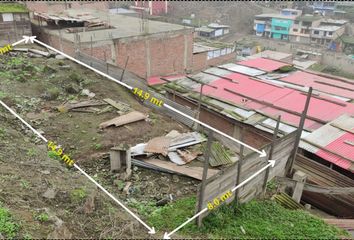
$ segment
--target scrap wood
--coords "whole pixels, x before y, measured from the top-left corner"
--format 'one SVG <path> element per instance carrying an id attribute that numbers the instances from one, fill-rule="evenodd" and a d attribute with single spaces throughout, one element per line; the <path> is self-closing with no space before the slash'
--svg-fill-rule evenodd
<path id="1" fill-rule="evenodd" d="M 134 111 L 129 113 L 115 118 L 108 121 L 104 122 L 99 125 L 100 128 L 105 128 L 112 125 L 115 125 L 116 127 L 131 123 L 143 120 L 144 120 L 148 117 L 146 115 L 142 113 L 137 111 Z"/>
<path id="2" fill-rule="evenodd" d="M 145 160 L 143 161 L 150 164 L 161 168 L 166 169 L 175 173 L 177 173 L 191 177 L 200 180 L 202 180 L 203 171 L 203 167 L 195 167 L 179 166 L 173 163 L 156 159 L 148 159 L 150 160 Z M 208 169 L 208 173 L 207 178 L 211 177 L 219 172 L 219 170 L 213 169 Z"/>
<path id="3" fill-rule="evenodd" d="M 109 98 L 104 99 L 102 100 L 104 101 L 110 105 L 114 107 L 120 111 L 128 111 L 130 110 L 130 106 L 128 104 L 121 102 L 119 102 L 119 103 Z"/>
<path id="4" fill-rule="evenodd" d="M 86 108 L 82 109 L 84 108 L 72 109 L 71 110 L 71 111 L 76 112 L 92 113 L 96 113 L 100 111 L 100 109 L 91 107 Z"/>
<path id="5" fill-rule="evenodd" d="M 214 167 L 222 165 L 232 164 L 234 161 L 234 159 L 230 157 L 229 153 L 228 153 L 226 148 L 218 142 L 214 142 L 212 143 L 211 152 L 211 156 L 209 160 L 209 164 Z M 206 145 L 204 145 L 202 146 L 204 153 L 206 150 Z"/>
<path id="6" fill-rule="evenodd" d="M 282 192 L 280 193 L 275 195 L 271 198 L 273 199 L 279 204 L 285 207 L 286 208 L 295 210 L 296 209 L 304 209 L 304 207 L 291 198 L 288 194 Z"/>
<path id="7" fill-rule="evenodd" d="M 189 152 L 188 150 L 184 151 L 180 150 L 177 150 L 177 152 L 182 158 L 185 163 L 188 163 L 195 159 L 199 154 L 201 152 Z"/>
<path id="8" fill-rule="evenodd" d="M 107 103 L 101 101 L 95 100 L 85 100 L 87 101 L 83 101 L 76 103 L 66 103 L 57 107 L 57 108 L 60 112 L 64 112 L 69 111 L 76 108 L 83 108 L 87 107 L 98 106 L 107 105 Z"/>
<path id="9" fill-rule="evenodd" d="M 148 142 L 144 150 L 145 152 L 152 153 L 159 153 L 165 156 L 167 156 L 168 152 L 168 149 L 170 145 L 170 138 L 162 136 L 163 137 L 156 137 L 148 141 Z"/>

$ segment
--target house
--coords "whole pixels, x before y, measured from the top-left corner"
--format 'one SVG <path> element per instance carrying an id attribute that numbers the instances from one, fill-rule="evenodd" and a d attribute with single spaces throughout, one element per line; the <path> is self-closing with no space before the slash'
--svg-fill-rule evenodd
<path id="1" fill-rule="evenodd" d="M 135 7 L 131 7 L 134 9 L 138 9 L 143 10 L 141 9 L 146 9 L 147 13 L 148 11 L 150 15 L 158 15 L 167 14 L 168 12 L 168 1 L 166 0 L 159 0 L 155 1 L 147 0 L 149 1 L 144 0 L 142 1 L 134 1 L 134 3 Z"/>
<path id="2" fill-rule="evenodd" d="M 344 34 L 345 28 L 341 26 L 330 26 L 322 25 L 324 26 L 313 27 L 311 30 L 311 43 L 315 43 L 319 45 L 324 45 L 331 49 L 336 50 L 336 45 L 340 44 L 335 42 L 335 40 Z"/>
<path id="3" fill-rule="evenodd" d="M 229 33 L 230 26 L 226 25 L 221 25 L 217 23 L 212 23 L 207 26 L 203 26 L 199 28 L 196 28 L 195 30 L 200 37 L 213 38 L 215 38 L 223 36 Z"/>
<path id="4" fill-rule="evenodd" d="M 336 8 L 336 1 L 313 1 L 309 2 L 309 7 L 311 7 L 314 12 L 319 12 L 323 15 L 332 14 Z"/>
<path id="5" fill-rule="evenodd" d="M 301 15 L 302 11 L 294 9 L 282 9 L 281 13 L 273 14 L 264 14 L 256 15 L 254 21 L 254 26 L 253 28 L 255 32 L 256 36 L 268 37 L 275 39 L 285 40 L 289 41 L 289 34 L 295 18 Z"/>
<path id="6" fill-rule="evenodd" d="M 140 18 L 131 17 L 119 14 L 107 14 L 106 12 L 89 9 L 68 9 L 59 14 L 50 14 L 34 13 L 37 19 L 33 20 L 37 37 L 46 43 L 72 56 L 83 56 L 94 59 L 101 62 L 124 68 L 140 77 L 147 78 L 150 76 L 174 74 L 182 73 L 191 68 L 193 49 L 193 28 L 175 24 L 149 20 L 142 22 Z"/>
<path id="7" fill-rule="evenodd" d="M 109 11 L 109 2 L 107 1 L 25 1 L 25 3 L 27 7 L 31 12 L 48 13 L 59 13 L 65 10 L 70 9 L 90 9 L 102 11 Z"/>
<path id="8" fill-rule="evenodd" d="M 308 15 L 304 15 L 296 18 L 290 31 L 290 41 L 293 42 L 305 43 L 306 44 L 310 43 L 311 28 L 319 26 L 322 20 L 321 16 Z"/>
<path id="9" fill-rule="evenodd" d="M 22 39 L 24 35 L 28 36 L 32 36 L 31 24 L 29 15 L 29 11 L 27 10 L 26 6 L 20 3 L 8 3 L 0 3 L 0 41 L 1 45 L 10 44 Z"/>

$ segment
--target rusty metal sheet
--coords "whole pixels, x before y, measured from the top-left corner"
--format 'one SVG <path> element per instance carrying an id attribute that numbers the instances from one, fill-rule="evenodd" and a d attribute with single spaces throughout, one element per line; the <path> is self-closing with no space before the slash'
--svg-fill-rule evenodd
<path id="1" fill-rule="evenodd" d="M 171 139 L 167 137 L 163 136 L 161 137 L 157 137 L 150 140 L 149 141 L 146 146 L 144 150 L 145 152 L 154 153 L 159 153 L 165 156 L 167 156 L 168 152 L 168 149 L 170 145 Z"/>
<path id="2" fill-rule="evenodd" d="M 105 128 L 112 125 L 119 126 L 120 126 L 134 122 L 144 120 L 148 117 L 146 115 L 142 113 L 137 111 L 134 111 L 129 113 L 115 118 L 108 121 L 104 122 L 100 124 L 100 128 Z"/>

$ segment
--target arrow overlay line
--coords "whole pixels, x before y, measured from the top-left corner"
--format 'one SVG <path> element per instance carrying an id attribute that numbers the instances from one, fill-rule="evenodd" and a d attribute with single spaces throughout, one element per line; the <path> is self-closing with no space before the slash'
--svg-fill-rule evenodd
<path id="1" fill-rule="evenodd" d="M 36 36 L 30 36 L 32 37 L 24 36 L 24 39 L 20 41 L 13 44 L 13 46 L 18 44 L 24 41 L 27 43 L 29 40 L 31 43 L 35 42 L 53 51 L 58 53 L 75 62 L 97 73 L 98 74 L 103 76 L 127 88 L 132 91 L 133 87 L 114 78 L 78 60 L 52 47 L 36 39 L 35 40 Z M 198 123 L 226 137 L 231 140 L 236 142 L 260 154 L 259 157 L 263 157 L 267 156 L 266 152 L 263 150 L 261 151 L 242 142 L 216 129 L 182 112 L 176 109 L 169 105 L 164 103 L 163 106 L 169 109 Z"/>
<path id="2" fill-rule="evenodd" d="M 74 167 L 78 170 L 106 194 L 117 203 L 131 215 L 149 230 L 148 234 L 155 234 L 156 232 L 154 228 L 155 227 L 150 227 L 144 222 L 135 214 L 123 204 L 118 200 L 110 193 L 98 183 L 75 163 L 74 162 Z M 0 104 L 4 107 L 12 114 L 28 127 L 31 130 L 39 137 L 45 142 L 47 143 L 48 141 L 45 137 L 36 130 L 29 124 L 24 120 L 14 111 L 3 102 L 0 99 Z"/>
<path id="3" fill-rule="evenodd" d="M 259 174 L 269 167 L 274 167 L 275 163 L 275 160 L 268 160 L 269 163 L 265 166 L 252 175 L 241 183 L 232 189 L 232 193 L 233 192 L 237 189 L 243 186 Z M 200 215 L 208 210 L 208 208 L 205 208 L 199 212 L 185 222 L 181 225 L 169 233 L 165 232 L 164 237 L 164 239 L 170 239 L 170 236 L 176 232 L 190 222 Z"/>

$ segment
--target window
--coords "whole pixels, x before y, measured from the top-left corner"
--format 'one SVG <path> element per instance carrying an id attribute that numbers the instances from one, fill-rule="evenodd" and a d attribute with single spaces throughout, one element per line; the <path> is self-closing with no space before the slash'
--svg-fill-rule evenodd
<path id="1" fill-rule="evenodd" d="M 315 35 L 319 35 L 319 31 L 317 30 L 316 30 L 312 33 Z"/>
<path id="2" fill-rule="evenodd" d="M 4 23 L 5 22 L 11 22 L 15 19 L 13 19 L 13 14 L 11 13 L 3 13 L 2 15 Z"/>
<path id="3" fill-rule="evenodd" d="M 328 32 L 328 35 L 331 36 L 333 35 L 333 32 Z"/>
<path id="4" fill-rule="evenodd" d="M 299 24 L 299 22 L 300 21 L 296 20 L 295 19 L 294 24 Z"/>
<path id="5" fill-rule="evenodd" d="M 298 32 L 298 30 L 299 29 L 295 28 L 294 27 L 293 32 Z"/>
<path id="6" fill-rule="evenodd" d="M 274 29 L 278 31 L 284 31 L 287 29 L 285 27 L 275 26 L 275 28 Z"/>

